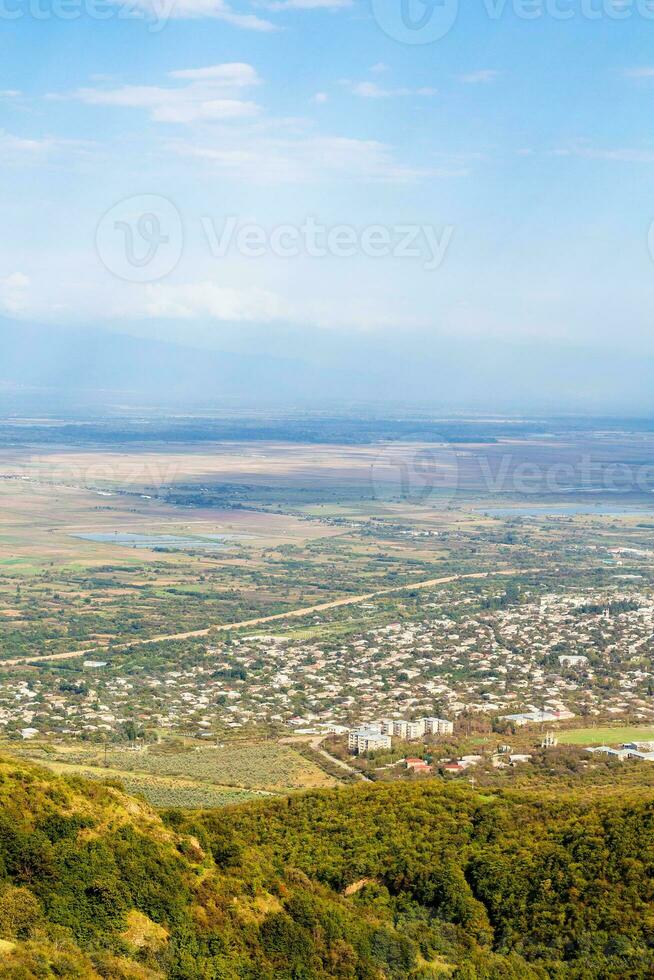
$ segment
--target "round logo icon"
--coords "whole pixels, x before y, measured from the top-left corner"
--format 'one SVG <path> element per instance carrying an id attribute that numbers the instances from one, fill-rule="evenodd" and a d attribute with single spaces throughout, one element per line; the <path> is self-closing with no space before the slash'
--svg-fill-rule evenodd
<path id="1" fill-rule="evenodd" d="M 445 37 L 456 23 L 459 7 L 459 0 L 372 0 L 372 9 L 374 17 L 381 28 L 390 38 L 406 44 L 415 45 L 431 44 Z"/>
<path id="2" fill-rule="evenodd" d="M 181 216 L 175 205 L 163 196 L 148 194 L 134 196 L 118 202 L 104 214 L 96 229 L 96 251 L 102 263 L 114 276 L 130 282 L 149 283 L 162 279 L 174 270 L 181 258 L 183 247 L 183 228 Z"/>
<path id="3" fill-rule="evenodd" d="M 379 506 L 392 508 L 394 504 L 406 503 L 441 510 L 447 507 L 458 488 L 458 456 L 453 447 L 444 441 L 420 448 L 403 445 L 390 445 L 378 453 L 370 464 L 370 486 L 371 496 Z"/>

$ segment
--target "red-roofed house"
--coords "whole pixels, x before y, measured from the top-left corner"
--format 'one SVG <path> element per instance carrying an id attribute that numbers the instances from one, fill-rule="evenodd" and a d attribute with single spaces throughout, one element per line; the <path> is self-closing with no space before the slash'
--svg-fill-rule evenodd
<path id="1" fill-rule="evenodd" d="M 431 766 L 419 758 L 406 758 L 406 768 L 418 773 L 431 773 Z"/>

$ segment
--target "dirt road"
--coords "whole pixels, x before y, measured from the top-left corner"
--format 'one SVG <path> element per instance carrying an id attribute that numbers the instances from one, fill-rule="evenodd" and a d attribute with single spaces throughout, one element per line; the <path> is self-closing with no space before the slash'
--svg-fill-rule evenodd
<path id="1" fill-rule="evenodd" d="M 325 736 L 319 736 L 311 739 L 310 744 L 313 750 L 323 757 L 329 762 L 344 770 L 348 774 L 353 776 L 357 779 L 366 782 L 368 778 L 359 770 L 354 768 L 344 761 L 334 756 L 325 749 L 322 744 L 324 740 Z"/>
<path id="2" fill-rule="evenodd" d="M 494 572 L 483 572 L 449 576 L 391 587 L 360 595 L 342 598 L 311 606 L 276 614 L 228 624 L 213 625 L 197 630 L 133 640 L 110 647 L 106 645 L 72 651 L 32 657 L 24 657 L 0 661 L 0 668 L 49 661 L 70 659 L 81 656 L 86 657 L 104 655 L 144 645 L 202 637 L 232 630 L 253 627 L 277 621 L 303 617 L 336 608 L 359 604 L 385 596 L 413 590 L 420 590 L 457 581 L 473 579 L 485 579 L 492 575 L 514 575 L 519 573 L 528 574 L 538 571 L 538 569 L 507 569 Z"/>

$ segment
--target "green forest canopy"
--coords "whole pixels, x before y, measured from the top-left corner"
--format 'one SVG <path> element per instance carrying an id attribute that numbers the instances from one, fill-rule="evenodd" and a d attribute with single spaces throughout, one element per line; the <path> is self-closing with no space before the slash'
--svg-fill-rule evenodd
<path id="1" fill-rule="evenodd" d="M 0 977 L 221 978 L 427 978 L 644 978 L 654 975 L 654 793 L 641 791 L 592 797 L 503 791 L 483 793 L 434 781 L 320 791 L 210 811 L 155 813 L 142 801 L 125 795 L 119 788 L 52 774 L 7 758 L 0 763 Z"/>

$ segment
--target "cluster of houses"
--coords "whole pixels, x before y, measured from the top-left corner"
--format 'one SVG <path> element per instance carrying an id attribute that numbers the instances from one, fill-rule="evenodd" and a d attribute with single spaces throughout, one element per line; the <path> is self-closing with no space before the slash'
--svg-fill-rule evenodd
<path id="1" fill-rule="evenodd" d="M 432 775 L 438 771 L 452 775 L 458 775 L 483 762 L 485 757 L 478 754 L 468 754 L 453 758 L 444 758 L 437 760 L 415 757 L 407 757 L 403 762 L 406 769 L 414 774 L 427 776 Z M 491 754 L 489 760 L 494 769 L 503 769 L 519 766 L 532 760 L 532 754 L 514 752 L 511 746 L 506 744 L 500 744 Z M 554 732 L 548 731 L 543 737 L 540 744 L 542 748 L 552 748 L 557 746 L 558 740 Z"/>
<path id="2" fill-rule="evenodd" d="M 430 775 L 438 770 L 451 775 L 461 774 L 472 767 L 479 765 L 484 759 L 483 755 L 473 754 L 467 754 L 456 758 L 439 760 L 431 763 L 421 758 L 408 757 L 404 760 L 406 769 L 418 775 Z M 524 753 L 514 753 L 509 746 L 501 746 L 491 756 L 490 760 L 493 768 L 502 768 L 513 767 L 531 761 L 532 755 Z"/>
<path id="3" fill-rule="evenodd" d="M 217 729 L 321 732 L 366 729 L 356 736 L 356 752 L 384 748 L 391 736 L 409 740 L 431 733 L 415 721 L 397 722 L 399 730 L 365 724 L 370 717 L 428 718 L 437 714 L 456 719 L 463 711 L 502 717 L 516 725 L 559 721 L 582 713 L 586 716 L 630 714 L 648 722 L 654 718 L 654 673 L 647 657 L 654 628 L 654 600 L 646 591 L 612 592 L 613 612 L 607 614 L 608 592 L 590 589 L 573 594 L 550 594 L 498 609 L 480 607 L 480 596 L 438 587 L 422 596 L 419 617 L 379 625 L 379 617 L 388 610 L 372 600 L 357 607 L 356 616 L 368 618 L 369 625 L 340 637 L 296 639 L 281 622 L 273 634 L 245 635 L 222 644 L 208 645 L 198 663 L 196 647 L 186 661 L 182 649 L 177 662 L 137 671 L 124 664 L 88 659 L 72 684 L 62 684 L 60 672 L 16 673 L 0 687 L 0 729 L 15 737 L 60 735 L 99 739 L 132 716 L 142 725 L 211 738 Z M 638 600 L 622 606 L 615 600 Z M 324 622 L 317 614 L 312 623 Z"/>
<path id="4" fill-rule="evenodd" d="M 479 755 L 465 755 L 455 759 L 448 759 L 430 763 L 421 758 L 407 757 L 404 761 L 406 769 L 418 775 L 432 775 L 438 770 L 451 774 L 458 774 L 463 772 L 467 769 L 480 763 L 483 757 Z"/>
<path id="5" fill-rule="evenodd" d="M 654 629 L 654 603 L 649 595 L 637 595 L 638 607 L 607 614 L 607 594 L 594 590 L 573 595 L 549 594 L 534 601 L 499 609 L 475 609 L 476 599 L 443 591 L 425 599 L 421 621 L 405 621 L 372 628 L 350 636 L 347 643 L 325 651 L 318 645 L 287 648 L 291 657 L 304 652 L 307 662 L 303 675 L 306 709 L 296 721 L 303 726 L 329 721 L 352 727 L 351 721 L 365 722 L 373 710 L 390 714 L 399 711 L 413 717 L 431 713 L 435 702 L 447 717 L 455 717 L 464 711 L 503 716 L 517 725 L 561 721 L 582 714 L 587 716 L 637 714 L 645 720 L 654 716 L 651 691 L 654 686 L 654 673 L 642 656 Z M 616 589 L 612 601 L 626 597 Z M 326 714 L 330 693 L 334 698 Z"/>
<path id="6" fill-rule="evenodd" d="M 390 719 L 385 719 L 348 731 L 348 749 L 355 754 L 361 754 L 377 750 L 391 748 L 392 742 L 392 735 L 406 741 L 418 740 L 426 735 L 447 735 L 452 734 L 454 729 L 453 722 L 448 720 L 434 717 L 426 717 L 413 721 Z"/>

